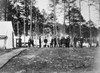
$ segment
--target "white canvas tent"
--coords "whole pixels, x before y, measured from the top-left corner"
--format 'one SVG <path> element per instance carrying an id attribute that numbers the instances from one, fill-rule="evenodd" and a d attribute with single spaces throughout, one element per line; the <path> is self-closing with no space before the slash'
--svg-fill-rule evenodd
<path id="1" fill-rule="evenodd" d="M 13 38 L 12 40 L 13 36 L 12 34 L 13 32 L 12 22 L 10 21 L 1 21 L 0 24 L 0 35 L 3 36 L 1 35 L 6 36 L 8 37 L 6 41 L 6 46 L 5 44 L 6 48 L 6 49 L 13 48 Z M 0 40 L 0 47 L 1 49 L 4 45 L 4 41 L 2 40 Z"/>

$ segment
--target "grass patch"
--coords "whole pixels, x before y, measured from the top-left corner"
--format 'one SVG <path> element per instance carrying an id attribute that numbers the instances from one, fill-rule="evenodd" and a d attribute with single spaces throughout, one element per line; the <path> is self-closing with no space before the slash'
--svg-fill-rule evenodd
<path id="1" fill-rule="evenodd" d="M 92 65 L 94 60 L 95 50 L 94 48 L 90 49 L 92 48 L 72 48 L 74 49 L 68 48 L 51 48 L 43 50 L 41 53 L 38 53 L 37 52 L 38 52 L 38 50 L 44 49 L 42 48 L 40 49 L 31 49 L 27 51 L 23 51 L 20 55 L 12 59 L 4 68 L 0 70 L 0 72 L 5 71 L 6 71 L 10 73 L 12 70 L 12 72 L 21 70 L 23 69 L 27 71 L 30 70 L 32 70 L 37 71 L 34 73 L 38 72 L 36 73 L 43 71 L 43 73 L 47 73 L 47 72 L 49 73 L 51 71 L 60 71 L 64 72 L 72 70 L 74 71 L 75 70 L 84 70 L 82 71 L 89 69 L 90 71 L 93 67 L 93 65 Z M 24 62 L 25 61 L 18 58 L 24 55 L 31 54 L 29 55 L 33 54 L 36 53 L 38 55 L 33 59 L 31 59 L 26 62 L 28 63 L 24 63 Z M 27 73 L 29 72 L 25 72 Z"/>

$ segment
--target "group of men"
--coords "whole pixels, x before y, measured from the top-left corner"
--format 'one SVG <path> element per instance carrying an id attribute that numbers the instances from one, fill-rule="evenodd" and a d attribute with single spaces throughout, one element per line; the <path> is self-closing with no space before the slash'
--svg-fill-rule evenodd
<path id="1" fill-rule="evenodd" d="M 41 48 L 42 47 L 53 47 L 51 48 L 56 47 L 68 47 L 66 48 L 73 47 L 77 47 L 77 43 L 79 48 L 80 46 L 82 49 L 84 40 L 83 38 L 75 38 L 73 39 L 73 43 L 71 42 L 72 38 L 71 40 L 70 36 L 67 37 L 61 37 L 59 38 L 53 37 L 50 39 L 49 39 L 45 37 L 44 39 L 41 37 L 40 36 L 38 40 L 39 40 L 38 44 L 39 42 L 39 45 L 35 45 L 34 40 L 33 40 L 30 38 L 28 42 L 28 46 L 30 47 L 31 46 L 35 47 L 33 46 L 37 46 Z M 43 41 L 42 42 L 42 40 L 43 40 Z M 42 44 L 43 43 L 45 44 Z"/>
<path id="2" fill-rule="evenodd" d="M 81 37 L 81 38 L 74 37 L 74 47 L 81 47 L 82 49 L 84 41 L 84 38 Z"/>
<path id="3" fill-rule="evenodd" d="M 68 47 L 69 49 L 70 45 L 70 38 L 68 37 L 56 38 L 56 37 L 52 39 L 51 40 L 50 47 Z"/>

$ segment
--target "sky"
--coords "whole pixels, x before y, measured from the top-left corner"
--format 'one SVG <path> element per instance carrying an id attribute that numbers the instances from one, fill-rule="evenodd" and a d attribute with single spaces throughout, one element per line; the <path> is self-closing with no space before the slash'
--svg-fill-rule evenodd
<path id="1" fill-rule="evenodd" d="M 44 9 L 48 12 L 49 12 L 49 8 L 48 10 L 49 6 L 49 0 L 36 0 L 37 2 L 36 6 L 39 7 L 39 8 L 41 12 L 43 8 Z"/>
<path id="2" fill-rule="evenodd" d="M 99 21 L 98 23 L 99 19 L 99 13 L 94 6 L 91 6 L 90 9 L 91 14 L 90 15 L 91 15 L 91 19 L 95 24 L 96 27 L 100 26 Z M 50 13 L 49 6 L 49 2 L 51 1 L 47 0 L 36 0 L 37 2 L 36 6 L 40 9 L 41 12 L 43 9 L 48 13 Z M 88 2 L 86 1 L 87 2 L 83 2 L 81 3 L 82 7 L 81 12 L 85 20 L 88 21 L 89 19 L 89 14 L 88 11 L 89 13 L 88 8 Z M 56 9 L 57 13 L 56 15 L 58 18 L 57 22 L 61 23 L 62 25 L 63 23 L 64 14 L 59 11 L 57 10 L 59 9 Z M 58 5 L 57 8 L 62 7 Z M 77 1 L 77 7 L 79 5 Z"/>

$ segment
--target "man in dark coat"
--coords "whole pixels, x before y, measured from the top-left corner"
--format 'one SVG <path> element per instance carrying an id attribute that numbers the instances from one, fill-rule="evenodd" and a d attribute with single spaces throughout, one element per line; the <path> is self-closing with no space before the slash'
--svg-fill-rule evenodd
<path id="1" fill-rule="evenodd" d="M 45 44 L 44 47 L 48 46 L 47 45 L 48 40 L 45 38 L 44 41 Z"/>
<path id="2" fill-rule="evenodd" d="M 41 49 L 41 37 L 39 37 L 39 46 Z"/>
<path id="3" fill-rule="evenodd" d="M 66 42 L 65 37 L 62 37 L 61 40 L 61 46 L 64 47 Z"/>
<path id="4" fill-rule="evenodd" d="M 28 46 L 31 47 L 31 45 L 34 46 L 34 40 L 30 38 L 29 38 L 28 42 Z"/>
<path id="5" fill-rule="evenodd" d="M 66 47 L 69 48 L 70 44 L 70 37 L 68 37 L 64 40 L 66 40 Z"/>
<path id="6" fill-rule="evenodd" d="M 50 43 L 50 47 L 53 47 L 53 38 L 52 38 Z"/>
<path id="7" fill-rule="evenodd" d="M 54 47 L 56 47 L 57 43 L 56 39 L 55 37 L 53 41 Z"/>
<path id="8" fill-rule="evenodd" d="M 80 39 L 80 45 L 81 49 L 83 46 L 83 42 L 84 40 L 82 36 Z"/>

